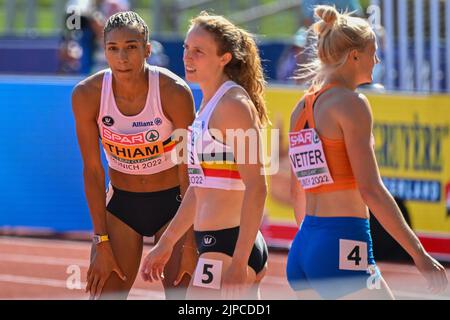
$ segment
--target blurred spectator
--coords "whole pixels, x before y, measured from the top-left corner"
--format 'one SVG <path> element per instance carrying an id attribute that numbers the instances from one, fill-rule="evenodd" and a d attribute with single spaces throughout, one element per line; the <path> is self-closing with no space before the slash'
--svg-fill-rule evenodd
<path id="1" fill-rule="evenodd" d="M 301 10 L 302 22 L 304 26 L 309 27 L 314 21 L 314 12 L 313 10 L 314 6 L 323 4 L 330 5 L 335 5 L 338 11 L 343 11 L 347 10 L 349 12 L 356 11 L 355 15 L 359 16 L 363 16 L 363 11 L 361 6 L 359 0 L 301 0 Z"/>
<path id="2" fill-rule="evenodd" d="M 151 40 L 151 54 L 147 61 L 150 65 L 153 65 L 168 68 L 169 66 L 169 57 L 165 54 L 163 46 L 161 43 L 155 40 Z"/>
<path id="3" fill-rule="evenodd" d="M 301 81 L 294 79 L 297 70 L 299 65 L 307 62 L 308 58 L 308 55 L 306 51 L 308 40 L 308 30 L 302 26 L 295 34 L 292 39 L 291 43 L 285 49 L 281 55 L 278 61 L 277 66 L 277 80 L 283 82 L 290 82 L 299 84 Z"/>
<path id="4" fill-rule="evenodd" d="M 64 73 L 71 73 L 88 74 L 106 67 L 106 62 L 104 57 L 103 42 L 103 28 L 106 21 L 111 15 L 117 12 L 130 10 L 129 0 L 69 0 L 66 5 L 64 25 L 60 51 L 60 71 Z M 79 28 L 72 29 L 66 22 L 70 20 L 74 20 L 74 15 L 79 15 Z"/>
<path id="5" fill-rule="evenodd" d="M 104 53 L 104 49 L 103 28 L 108 18 L 115 13 L 130 10 L 130 4 L 128 0 L 97 0 L 97 10 L 94 14 L 97 38 L 97 44 L 94 57 L 94 61 L 93 72 L 95 72 L 108 67 Z M 170 59 L 165 55 L 163 46 L 160 42 L 153 40 L 151 41 L 152 49 L 151 54 L 147 61 L 150 64 L 158 66 L 167 67 Z"/>
<path id="6" fill-rule="evenodd" d="M 95 8 L 95 3 L 91 0 L 69 0 L 66 5 L 60 49 L 60 72 L 65 73 L 79 73 L 86 74 L 90 72 L 93 62 L 93 58 L 95 43 L 95 35 L 94 26 L 92 22 L 91 15 Z"/>
<path id="7" fill-rule="evenodd" d="M 96 0 L 96 9 L 93 13 L 93 20 L 94 28 L 96 35 L 96 44 L 94 54 L 94 64 L 91 72 L 96 72 L 103 69 L 108 67 L 104 52 L 104 48 L 103 29 L 105 24 L 109 17 L 118 12 L 127 11 L 131 10 L 131 6 L 128 0 Z"/>

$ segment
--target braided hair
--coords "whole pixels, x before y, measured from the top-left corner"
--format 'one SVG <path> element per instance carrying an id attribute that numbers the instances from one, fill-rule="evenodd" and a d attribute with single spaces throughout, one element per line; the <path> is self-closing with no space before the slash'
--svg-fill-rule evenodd
<path id="1" fill-rule="evenodd" d="M 113 15 L 108 19 L 105 25 L 103 35 L 106 40 L 106 34 L 112 30 L 125 27 L 135 27 L 144 38 L 144 43 L 148 42 L 149 33 L 149 29 L 147 25 L 143 19 L 135 12 L 131 11 L 123 11 L 125 12 L 120 12 Z"/>

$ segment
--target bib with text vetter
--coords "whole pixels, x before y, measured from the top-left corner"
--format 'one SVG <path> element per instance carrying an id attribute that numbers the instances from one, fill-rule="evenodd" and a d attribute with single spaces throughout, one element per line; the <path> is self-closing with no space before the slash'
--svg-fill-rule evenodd
<path id="1" fill-rule="evenodd" d="M 289 156 L 292 169 L 304 189 L 309 189 L 317 187 L 324 184 L 329 184 L 334 183 L 330 173 L 325 156 L 322 143 L 315 129 L 312 128 L 308 129 L 304 129 L 297 132 L 289 132 Z"/>

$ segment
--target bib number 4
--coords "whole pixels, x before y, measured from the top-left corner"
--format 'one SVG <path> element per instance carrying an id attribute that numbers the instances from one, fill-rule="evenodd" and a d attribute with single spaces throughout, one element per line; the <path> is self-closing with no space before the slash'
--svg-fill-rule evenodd
<path id="1" fill-rule="evenodd" d="M 358 241 L 341 239 L 339 241 L 339 270 L 367 271 L 368 266 L 367 247 L 367 243 L 362 241 Z"/>

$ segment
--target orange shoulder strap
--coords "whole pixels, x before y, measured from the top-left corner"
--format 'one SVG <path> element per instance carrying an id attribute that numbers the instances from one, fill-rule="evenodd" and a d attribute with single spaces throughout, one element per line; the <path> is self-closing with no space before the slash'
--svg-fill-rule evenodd
<path id="1" fill-rule="evenodd" d="M 307 92 L 304 97 L 304 106 L 303 110 L 302 110 L 294 128 L 294 133 L 304 128 L 306 123 L 308 122 L 309 128 L 315 128 L 315 124 L 313 114 L 313 106 L 315 101 L 322 93 L 331 88 L 335 86 L 335 84 L 327 84 L 317 91 L 316 92 L 310 91 Z"/>

